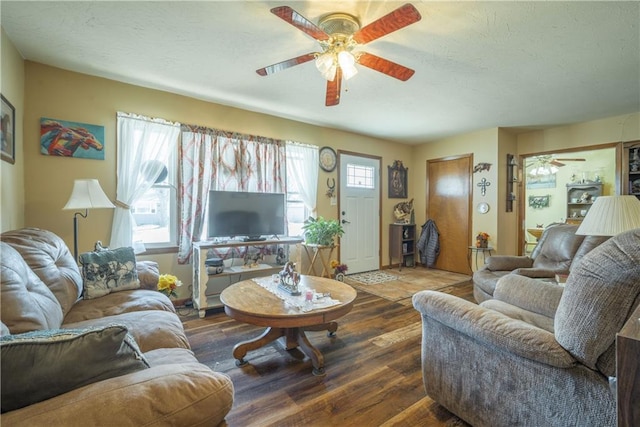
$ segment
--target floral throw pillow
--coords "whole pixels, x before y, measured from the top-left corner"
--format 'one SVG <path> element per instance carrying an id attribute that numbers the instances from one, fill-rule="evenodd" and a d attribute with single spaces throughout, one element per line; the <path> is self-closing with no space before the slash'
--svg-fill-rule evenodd
<path id="1" fill-rule="evenodd" d="M 80 259 L 82 266 L 83 285 L 84 289 L 83 294 L 83 299 L 91 299 L 100 297 L 117 291 L 136 289 L 141 287 L 137 275 L 135 255 L 132 247 L 123 247 L 118 249 L 84 253 L 80 255 Z"/>

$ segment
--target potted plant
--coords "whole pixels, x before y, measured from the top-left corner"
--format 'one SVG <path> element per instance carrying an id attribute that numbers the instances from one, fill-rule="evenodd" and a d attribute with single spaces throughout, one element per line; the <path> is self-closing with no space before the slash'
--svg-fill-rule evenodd
<path id="1" fill-rule="evenodd" d="M 309 217 L 305 222 L 303 228 L 304 231 L 305 243 L 310 244 L 314 244 L 322 246 L 333 246 L 335 243 L 335 238 L 340 237 L 344 234 L 344 230 L 339 222 L 335 219 L 327 220 L 322 217 L 315 218 Z"/>

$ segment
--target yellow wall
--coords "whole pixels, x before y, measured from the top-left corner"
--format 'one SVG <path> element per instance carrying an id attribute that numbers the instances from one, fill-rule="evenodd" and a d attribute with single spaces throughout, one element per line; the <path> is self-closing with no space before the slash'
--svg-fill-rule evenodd
<path id="1" fill-rule="evenodd" d="M 110 199 L 115 199 L 116 185 L 116 154 L 115 145 L 116 111 L 124 111 L 186 123 L 289 140 L 382 157 L 382 217 L 384 223 L 392 220 L 392 208 L 400 200 L 387 198 L 386 166 L 399 159 L 408 164 L 411 158 L 411 146 L 386 141 L 355 134 L 306 124 L 206 102 L 182 96 L 71 72 L 37 63 L 26 61 L 25 66 L 26 83 L 25 140 L 30 142 L 25 146 L 26 188 L 26 206 L 25 225 L 50 229 L 58 234 L 71 246 L 73 238 L 72 212 L 61 210 L 70 195 L 74 179 L 83 178 L 97 178 Z M 39 121 L 41 117 L 88 123 L 105 126 L 105 161 L 47 156 L 39 153 Z M 113 210 L 90 210 L 88 219 L 80 219 L 79 248 L 80 252 L 91 250 L 95 241 L 109 242 Z M 327 178 L 336 178 L 338 172 L 328 173 L 320 170 L 318 194 L 318 214 L 328 218 L 337 218 L 337 206 L 332 206 L 325 195 Z M 175 272 L 186 285 L 191 283 L 191 266 L 178 266 L 174 254 L 151 256 L 160 263 L 162 272 Z M 388 230 L 383 225 L 381 242 L 383 260 L 388 258 L 387 244 Z"/>
<path id="2" fill-rule="evenodd" d="M 502 253 L 516 253 L 516 205 L 513 213 L 504 213 L 506 194 L 506 153 L 528 153 L 640 139 L 640 113 L 608 118 L 518 135 L 496 128 L 477 131 L 415 146 L 411 146 L 321 127 L 201 101 L 196 99 L 71 72 L 23 60 L 3 32 L 2 37 L 2 93 L 16 106 L 16 166 L 2 161 L 2 231 L 27 226 L 51 229 L 72 246 L 72 211 L 61 211 L 69 196 L 75 178 L 97 178 L 110 198 L 115 199 L 116 178 L 115 127 L 117 110 L 192 124 L 295 141 L 381 157 L 382 199 L 381 260 L 388 260 L 388 223 L 393 221 L 392 207 L 401 200 L 387 198 L 386 166 L 400 159 L 409 169 L 409 198 L 415 198 L 416 224 L 421 225 L 426 219 L 426 160 L 472 153 L 474 165 L 480 162 L 492 163 L 491 171 L 474 174 L 473 219 L 472 233 L 485 231 L 492 235 L 492 244 Z M 45 156 L 39 153 L 39 121 L 42 116 L 105 126 L 105 161 Z M 96 239 L 109 242 L 113 212 L 109 210 L 94 210 L 89 213 L 89 217 L 80 221 L 80 251 L 91 250 Z M 335 178 L 338 174 L 320 171 L 318 192 L 318 214 L 328 218 L 337 218 L 337 209 L 325 196 L 327 178 Z M 178 266 L 174 254 L 148 256 L 158 261 L 163 272 L 173 272 L 187 285 L 191 283 L 191 266 Z M 474 209 L 481 200 L 492 205 L 487 215 L 479 215 Z M 483 198 L 476 185 L 484 177 L 492 183 Z"/>
<path id="3" fill-rule="evenodd" d="M 530 132 L 518 135 L 517 147 L 520 154 L 542 152 L 565 148 L 584 148 L 590 146 L 609 143 L 629 141 L 640 139 L 640 113 L 635 113 L 599 119 L 591 121 Z"/>
<path id="4" fill-rule="evenodd" d="M 0 232 L 23 227 L 25 212 L 24 181 L 25 161 L 23 153 L 23 130 L 24 92 L 24 61 L 2 29 L 1 34 L 1 93 L 13 106 L 16 110 L 15 119 L 15 165 L 4 161 L 0 161 L 0 184 L 1 204 L 2 208 L 0 214 Z"/>
<path id="5" fill-rule="evenodd" d="M 501 187 L 505 184 L 498 181 L 500 166 L 498 160 L 498 129 L 494 128 L 455 136 L 415 147 L 413 155 L 413 165 L 416 172 L 411 179 L 411 187 L 415 188 L 416 199 L 414 206 L 416 213 L 416 223 L 422 225 L 427 219 L 426 195 L 427 191 L 427 161 L 456 155 L 473 154 L 473 165 L 480 163 L 491 163 L 492 165 L 489 171 L 484 171 L 473 174 L 473 185 L 472 222 L 471 235 L 468 242 L 460 242 L 465 246 L 470 245 L 476 233 L 482 231 L 486 232 L 491 236 L 490 243 L 493 247 L 497 246 L 499 237 L 497 220 L 498 204 L 498 195 Z M 479 202 L 487 202 L 491 208 L 488 214 L 479 214 L 475 208 Z M 480 190 L 477 186 L 483 177 L 492 184 L 487 188 L 486 195 L 482 196 Z"/>

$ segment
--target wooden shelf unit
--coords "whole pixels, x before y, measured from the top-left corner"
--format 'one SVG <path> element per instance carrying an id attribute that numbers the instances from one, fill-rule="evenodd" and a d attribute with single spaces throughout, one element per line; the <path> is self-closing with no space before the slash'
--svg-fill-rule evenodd
<path id="1" fill-rule="evenodd" d="M 416 261 L 415 257 L 416 239 L 416 224 L 397 224 L 390 224 L 389 235 L 389 266 L 392 266 L 393 259 L 399 259 L 399 270 L 401 270 L 403 266 L 408 267 L 415 267 Z"/>
<path id="2" fill-rule="evenodd" d="M 640 199 L 640 141 L 632 141 L 623 144 L 622 181 L 622 194 L 629 195 L 634 195 Z"/>
<path id="3" fill-rule="evenodd" d="M 283 265 L 272 263 L 262 262 L 256 267 L 246 268 L 242 266 L 235 266 L 225 267 L 223 273 L 213 274 L 208 274 L 205 262 L 207 258 L 207 252 L 211 249 L 238 248 L 261 247 L 273 245 L 284 246 L 289 261 L 290 245 L 297 245 L 303 242 L 303 238 L 284 237 L 280 239 L 257 241 L 228 241 L 223 243 L 207 242 L 194 242 L 193 247 L 193 253 L 192 268 L 193 276 L 192 297 L 194 308 L 198 310 L 200 318 L 204 318 L 207 308 L 218 308 L 223 306 L 220 300 L 220 294 L 224 289 L 237 282 L 257 277 L 269 276 L 282 270 Z M 296 263 L 299 269 L 300 261 L 300 249 L 298 247 Z"/>
<path id="4" fill-rule="evenodd" d="M 589 182 L 585 183 L 578 183 L 566 184 L 567 190 L 567 223 L 580 224 L 588 211 L 593 204 L 594 199 L 602 195 L 603 184 L 595 182 Z M 584 193 L 587 193 L 592 197 L 586 202 L 580 200 Z"/>
<path id="5" fill-rule="evenodd" d="M 506 212 L 513 212 L 513 203 L 516 198 L 514 190 L 514 184 L 517 183 L 517 170 L 518 164 L 514 154 L 507 154 L 507 161 L 506 174 L 507 178 L 506 193 Z"/>

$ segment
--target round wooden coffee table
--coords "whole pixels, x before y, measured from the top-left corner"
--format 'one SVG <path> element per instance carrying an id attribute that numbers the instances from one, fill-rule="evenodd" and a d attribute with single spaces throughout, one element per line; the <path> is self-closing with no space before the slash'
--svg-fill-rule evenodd
<path id="1" fill-rule="evenodd" d="M 324 358 L 320 351 L 312 345 L 305 334 L 305 331 L 316 331 L 327 330 L 330 337 L 334 336 L 338 326 L 334 320 L 348 313 L 352 308 L 357 292 L 350 286 L 332 279 L 301 275 L 301 285 L 318 293 L 328 293 L 332 299 L 339 300 L 340 304 L 305 312 L 291 304 L 287 304 L 276 295 L 251 280 L 241 281 L 230 286 L 221 293 L 220 297 L 227 315 L 235 320 L 267 328 L 261 335 L 251 340 L 240 342 L 234 346 L 233 355 L 238 366 L 246 364 L 245 356 L 248 351 L 257 349 L 281 337 L 285 337 L 287 351 L 299 347 L 312 361 L 314 375 L 325 375 Z"/>

